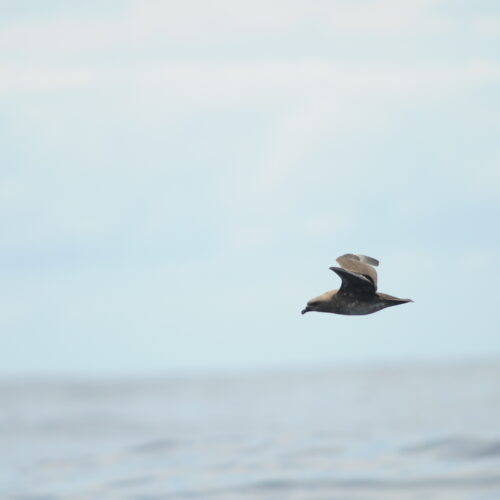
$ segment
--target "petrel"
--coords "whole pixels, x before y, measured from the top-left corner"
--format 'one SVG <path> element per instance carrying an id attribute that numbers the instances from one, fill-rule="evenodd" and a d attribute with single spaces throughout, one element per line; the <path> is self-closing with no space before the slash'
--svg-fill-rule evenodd
<path id="1" fill-rule="evenodd" d="M 385 308 L 411 302 L 411 299 L 402 299 L 386 294 L 377 292 L 377 273 L 373 266 L 379 266 L 379 260 L 363 255 L 345 254 L 335 259 L 341 267 L 330 267 L 342 280 L 341 287 L 337 290 L 332 290 L 308 301 L 306 307 L 301 311 L 302 315 L 310 311 L 325 312 L 346 315 L 365 315 L 373 313 Z"/>

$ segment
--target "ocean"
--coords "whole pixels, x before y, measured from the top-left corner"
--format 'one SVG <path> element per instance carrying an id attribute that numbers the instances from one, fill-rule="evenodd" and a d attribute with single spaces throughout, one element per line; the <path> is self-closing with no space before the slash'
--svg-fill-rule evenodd
<path id="1" fill-rule="evenodd" d="M 393 366 L 303 368 L 229 374 L 205 374 L 123 379 L 5 379 L 0 382 L 0 499 L 5 500 L 74 500 L 99 499 L 160 500 L 177 499 L 258 500 L 357 500 L 500 499 L 500 360 L 453 363 L 430 363 Z"/>

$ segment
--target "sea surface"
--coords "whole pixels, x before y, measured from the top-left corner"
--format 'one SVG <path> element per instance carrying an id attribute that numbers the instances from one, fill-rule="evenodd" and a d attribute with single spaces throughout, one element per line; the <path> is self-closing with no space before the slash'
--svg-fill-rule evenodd
<path id="1" fill-rule="evenodd" d="M 451 364 L 423 364 L 362 368 L 293 369 L 221 375 L 201 375 L 113 380 L 0 380 L 0 498 L 5 500 L 108 499 L 153 500 L 185 499 L 249 500 L 253 499 L 356 500 L 500 499 L 500 360 Z"/>

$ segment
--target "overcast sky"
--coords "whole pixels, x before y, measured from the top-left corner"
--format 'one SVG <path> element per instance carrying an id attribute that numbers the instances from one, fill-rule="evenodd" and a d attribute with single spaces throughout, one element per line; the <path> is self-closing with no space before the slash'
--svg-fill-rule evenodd
<path id="1" fill-rule="evenodd" d="M 499 284 L 500 220 L 499 86 L 500 82 L 500 3 L 483 0 L 215 1 L 34 1 L 0 2 L 0 373 L 128 374 L 306 364 L 365 363 L 500 355 Z M 327 268 L 344 252 L 364 253 L 380 259 L 379 290 L 416 302 L 361 318 L 299 312 L 307 300 L 339 285 L 339 278 Z"/>

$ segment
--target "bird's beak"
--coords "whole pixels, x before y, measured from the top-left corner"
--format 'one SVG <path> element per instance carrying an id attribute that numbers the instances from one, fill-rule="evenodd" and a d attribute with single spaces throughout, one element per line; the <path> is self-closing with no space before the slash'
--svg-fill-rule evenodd
<path id="1" fill-rule="evenodd" d="M 311 311 L 312 310 L 308 307 L 307 307 L 305 308 L 301 311 L 301 313 L 302 315 L 306 313 L 307 312 Z"/>

